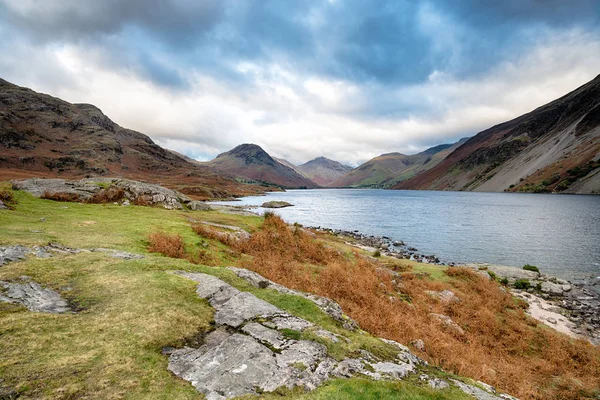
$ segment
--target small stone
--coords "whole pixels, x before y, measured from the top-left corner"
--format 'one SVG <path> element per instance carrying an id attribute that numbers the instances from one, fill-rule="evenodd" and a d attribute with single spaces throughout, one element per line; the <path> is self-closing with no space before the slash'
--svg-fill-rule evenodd
<path id="1" fill-rule="evenodd" d="M 411 345 L 416 349 L 420 351 L 425 351 L 425 345 L 423 341 L 424 340 L 418 339 L 411 341 L 410 344 Z"/>
<path id="2" fill-rule="evenodd" d="M 122 202 L 121 206 L 130 206 L 130 201 L 128 200 L 126 200 Z"/>
<path id="3" fill-rule="evenodd" d="M 437 378 L 433 378 L 428 381 L 429 388 L 430 387 L 435 390 L 442 390 L 448 388 L 450 385 L 444 380 Z"/>

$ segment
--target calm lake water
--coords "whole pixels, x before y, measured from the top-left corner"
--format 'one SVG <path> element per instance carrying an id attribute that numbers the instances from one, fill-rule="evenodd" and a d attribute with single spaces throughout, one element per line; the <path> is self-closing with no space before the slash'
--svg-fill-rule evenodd
<path id="1" fill-rule="evenodd" d="M 409 246 L 415 247 L 423 254 L 435 254 L 444 262 L 483 262 L 521 267 L 526 263 L 539 266 L 543 272 L 570 280 L 600 276 L 600 196 L 574 195 L 542 195 L 536 194 L 406 191 L 358 189 L 321 189 L 315 190 L 293 190 L 283 193 L 271 193 L 264 197 L 250 197 L 226 204 L 241 205 L 259 205 L 268 200 L 281 200 L 289 202 L 295 206 L 274 211 L 290 223 L 297 222 L 307 226 L 321 226 L 335 229 L 356 230 L 369 235 L 387 236 L 395 240 L 402 240 Z"/>

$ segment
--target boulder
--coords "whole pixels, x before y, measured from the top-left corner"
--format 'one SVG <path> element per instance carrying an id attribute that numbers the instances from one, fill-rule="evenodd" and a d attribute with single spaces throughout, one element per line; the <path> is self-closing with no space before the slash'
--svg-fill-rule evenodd
<path id="1" fill-rule="evenodd" d="M 563 289 L 563 285 L 553 283 L 549 282 L 542 282 L 541 285 L 541 291 L 550 295 L 562 295 L 564 291 Z"/>
<path id="2" fill-rule="evenodd" d="M 210 211 L 214 209 L 209 205 L 204 202 L 200 201 L 193 200 L 188 203 L 188 206 L 190 210 L 195 211 Z"/>
<path id="3" fill-rule="evenodd" d="M 272 209 L 283 208 L 292 206 L 294 205 L 284 201 L 268 201 L 270 202 L 265 202 L 260 206 L 263 208 L 274 208 Z"/>
<path id="4" fill-rule="evenodd" d="M 73 195 L 75 200 L 86 201 L 93 199 L 93 196 L 104 190 L 108 187 L 114 187 L 122 189 L 124 200 L 138 204 L 157 205 L 161 205 L 168 209 L 182 209 L 182 204 L 186 204 L 192 201 L 188 197 L 176 191 L 154 184 L 118 178 L 88 178 L 77 181 L 68 181 L 64 179 L 41 179 L 35 178 L 12 182 L 14 189 L 26 191 L 37 197 L 41 197 L 46 193 L 63 193 Z"/>
<path id="5" fill-rule="evenodd" d="M 431 316 L 436 320 L 440 322 L 455 332 L 461 335 L 464 335 L 464 330 L 448 316 L 446 315 L 434 313 L 430 313 L 430 317 Z"/>
<path id="6" fill-rule="evenodd" d="M 450 290 L 444 290 L 439 292 L 435 291 L 427 290 L 426 293 L 430 296 L 439 299 L 441 303 L 446 304 L 456 303 L 460 302 L 460 299 Z"/>

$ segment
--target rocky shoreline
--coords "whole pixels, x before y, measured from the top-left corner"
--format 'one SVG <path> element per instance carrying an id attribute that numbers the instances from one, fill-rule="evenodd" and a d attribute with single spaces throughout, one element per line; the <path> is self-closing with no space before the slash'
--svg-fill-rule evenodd
<path id="1" fill-rule="evenodd" d="M 528 314 L 539 321 L 557 330 L 576 338 L 581 338 L 589 341 L 596 346 L 600 345 L 600 293 L 593 289 L 594 284 L 582 282 L 572 282 L 539 272 L 520 269 L 516 267 L 477 263 L 465 264 L 441 261 L 437 256 L 420 254 L 416 248 L 407 246 L 403 241 L 397 241 L 385 236 L 366 235 L 356 230 L 350 231 L 326 228 L 318 226 L 309 228 L 318 231 L 351 238 L 354 243 L 348 243 L 367 251 L 385 256 L 443 266 L 465 266 L 473 269 L 490 279 L 497 279 L 511 289 L 514 295 L 528 302 L 530 306 Z"/>

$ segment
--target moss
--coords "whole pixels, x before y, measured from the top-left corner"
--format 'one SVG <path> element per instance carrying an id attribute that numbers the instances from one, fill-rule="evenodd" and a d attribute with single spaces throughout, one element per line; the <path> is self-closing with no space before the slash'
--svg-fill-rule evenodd
<path id="1" fill-rule="evenodd" d="M 539 273 L 540 271 L 538 267 L 533 265 L 527 264 L 523 266 L 523 270 L 534 271 L 532 272 L 537 272 Z"/>

